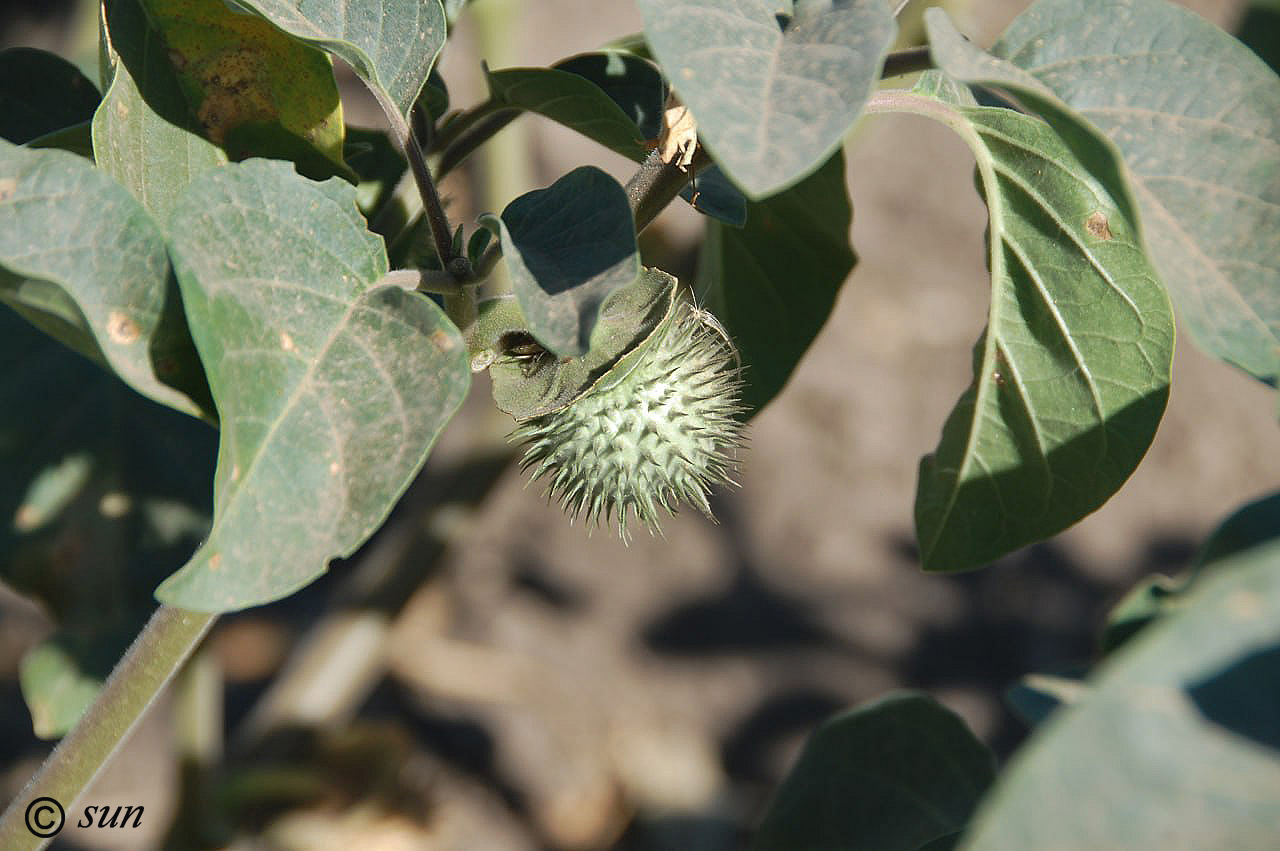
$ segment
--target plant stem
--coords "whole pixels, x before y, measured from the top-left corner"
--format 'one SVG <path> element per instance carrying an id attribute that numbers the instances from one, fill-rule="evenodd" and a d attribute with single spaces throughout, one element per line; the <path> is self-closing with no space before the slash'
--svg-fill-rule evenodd
<path id="1" fill-rule="evenodd" d="M 904 49 L 891 53 L 887 56 L 881 74 L 881 79 L 929 70 L 935 67 L 928 45 Z"/>
<path id="2" fill-rule="evenodd" d="M 448 272 L 430 269 L 399 269 L 388 272 L 379 283 L 395 285 L 407 289 L 428 293 L 450 296 L 460 295 L 464 287 L 455 280 Z"/>
<path id="3" fill-rule="evenodd" d="M 164 687 L 182 665 L 218 616 L 160 605 L 108 677 L 99 694 L 74 728 L 62 740 L 0 819 L 0 847 L 10 851 L 42 848 L 50 841 L 31 834 L 25 821 L 27 807 L 36 798 L 49 797 L 59 802 L 69 814 L 74 804 L 124 741 Z"/>
<path id="4" fill-rule="evenodd" d="M 393 138 L 405 156 L 416 183 L 423 202 L 424 212 L 442 268 L 449 272 L 458 283 L 469 279 L 473 276 L 467 257 L 455 253 L 453 249 L 453 232 L 421 146 L 407 122 L 398 109 L 375 89 L 371 89 L 374 93 L 387 118 Z"/>
<path id="5" fill-rule="evenodd" d="M 697 173 L 712 162 L 703 148 L 699 145 L 690 168 L 686 171 L 675 165 L 664 162 L 658 150 L 651 152 L 625 186 L 626 193 L 633 215 L 637 234 L 650 224 L 656 217 L 683 189 Z"/>
<path id="6" fill-rule="evenodd" d="M 872 93 L 863 113 L 869 115 L 897 113 L 913 114 L 932 119 L 948 126 L 972 147 L 980 144 L 976 133 L 953 106 L 937 99 L 898 89 L 890 89 Z"/>

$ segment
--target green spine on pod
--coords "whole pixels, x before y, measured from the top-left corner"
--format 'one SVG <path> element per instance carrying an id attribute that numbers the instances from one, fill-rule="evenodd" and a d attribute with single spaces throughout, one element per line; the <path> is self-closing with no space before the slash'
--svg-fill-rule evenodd
<path id="1" fill-rule="evenodd" d="M 640 521 L 652 531 L 658 530 L 658 506 L 674 515 L 678 503 L 688 503 L 712 518 L 707 496 L 712 485 L 732 484 L 743 424 L 737 419 L 742 384 L 737 352 L 713 316 L 678 298 L 660 328 L 568 407 L 525 421 L 510 436 L 527 444 L 521 466 L 535 479 L 549 475 L 548 495 L 558 497 L 572 518 L 583 514 L 589 524 L 607 523 L 616 514 L 621 539 L 626 540 L 628 515 Z"/>

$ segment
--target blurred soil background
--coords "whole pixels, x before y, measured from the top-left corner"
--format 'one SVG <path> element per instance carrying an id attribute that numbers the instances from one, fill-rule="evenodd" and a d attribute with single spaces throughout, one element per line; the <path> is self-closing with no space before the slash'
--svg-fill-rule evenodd
<path id="1" fill-rule="evenodd" d="M 970 379 L 970 351 L 983 326 L 988 297 L 983 248 L 985 212 L 972 185 L 972 157 L 948 130 L 918 117 L 880 117 L 860 125 L 846 146 L 859 261 L 829 322 L 781 395 L 753 422 L 738 489 L 715 498 L 719 526 L 686 512 L 625 547 L 610 534 L 574 526 L 515 470 L 483 378 L 387 526 L 357 555 L 290 600 L 224 618 L 176 692 L 161 703 L 84 800 L 101 804 L 145 804 L 144 828 L 133 832 L 67 829 L 58 848 L 197 848 L 717 851 L 738 848 L 809 730 L 834 712 L 900 688 L 924 689 L 956 711 L 1003 759 L 1028 732 L 1003 704 L 1003 691 L 1024 674 L 1089 661 L 1107 609 L 1142 575 L 1183 570 L 1210 530 L 1235 507 L 1280 485 L 1280 444 L 1274 392 L 1179 339 L 1170 405 L 1153 448 L 1123 491 L 1078 527 L 981 571 L 955 576 L 924 575 L 916 561 L 911 517 L 917 463 L 936 443 L 944 418 Z M 592 0 L 476 0 L 447 45 L 440 67 L 456 108 L 483 96 L 478 56 L 494 66 L 543 65 L 641 29 L 630 3 Z M 458 222 L 590 161 L 625 179 L 630 169 L 621 159 L 538 117 L 524 117 L 498 138 L 499 164 L 478 161 L 445 183 Z M 20 655 L 52 628 L 39 608 L 6 591 L 0 604 L 0 794 L 15 795 L 49 747 L 35 737 L 16 682 Z M 17 3 L 3 3 L 3 43 L 82 51 L 73 1 Z M 696 213 L 674 208 L 645 236 L 646 260 L 692 280 L 700 231 Z M 948 3 L 962 31 L 986 45 L 1026 3 L 1013 0 Z M 1246 4 L 1232 0 L 1187 3 L 1228 30 L 1240 25 Z M 346 87 L 348 120 L 377 127 L 377 110 L 354 82 Z M 183 734 L 194 707 L 204 712 L 204 737 Z"/>

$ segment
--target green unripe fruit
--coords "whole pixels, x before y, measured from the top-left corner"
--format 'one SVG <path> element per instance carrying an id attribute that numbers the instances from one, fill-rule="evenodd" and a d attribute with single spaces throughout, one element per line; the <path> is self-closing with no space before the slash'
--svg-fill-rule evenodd
<path id="1" fill-rule="evenodd" d="M 521 467 L 533 470 L 532 477 L 550 476 L 549 494 L 559 497 L 572 518 L 582 514 L 589 524 L 607 523 L 616 515 L 620 535 L 626 541 L 628 517 L 637 519 L 654 531 L 658 527 L 658 506 L 673 514 L 679 502 L 689 503 L 711 517 L 707 494 L 712 485 L 731 483 L 741 431 L 739 398 L 742 384 L 736 351 L 714 317 L 678 299 L 655 332 L 568 407 L 524 421 L 511 436 L 527 444 Z"/>

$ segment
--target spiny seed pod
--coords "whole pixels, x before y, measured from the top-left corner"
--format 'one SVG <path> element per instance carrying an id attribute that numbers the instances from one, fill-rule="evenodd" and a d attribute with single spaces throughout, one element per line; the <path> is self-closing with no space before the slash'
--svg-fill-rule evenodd
<path id="1" fill-rule="evenodd" d="M 736 350 L 713 316 L 677 299 L 668 316 L 647 340 L 571 405 L 522 423 L 511 436 L 527 444 L 521 468 L 533 470 L 532 479 L 550 475 L 549 494 L 559 497 L 571 518 L 583 514 L 589 524 L 607 523 L 616 514 L 620 536 L 626 541 L 629 514 L 654 531 L 658 526 L 658 505 L 673 515 L 679 502 L 689 503 L 711 518 L 707 494 L 713 484 L 731 484 L 742 425 L 738 420 L 741 379 Z"/>

